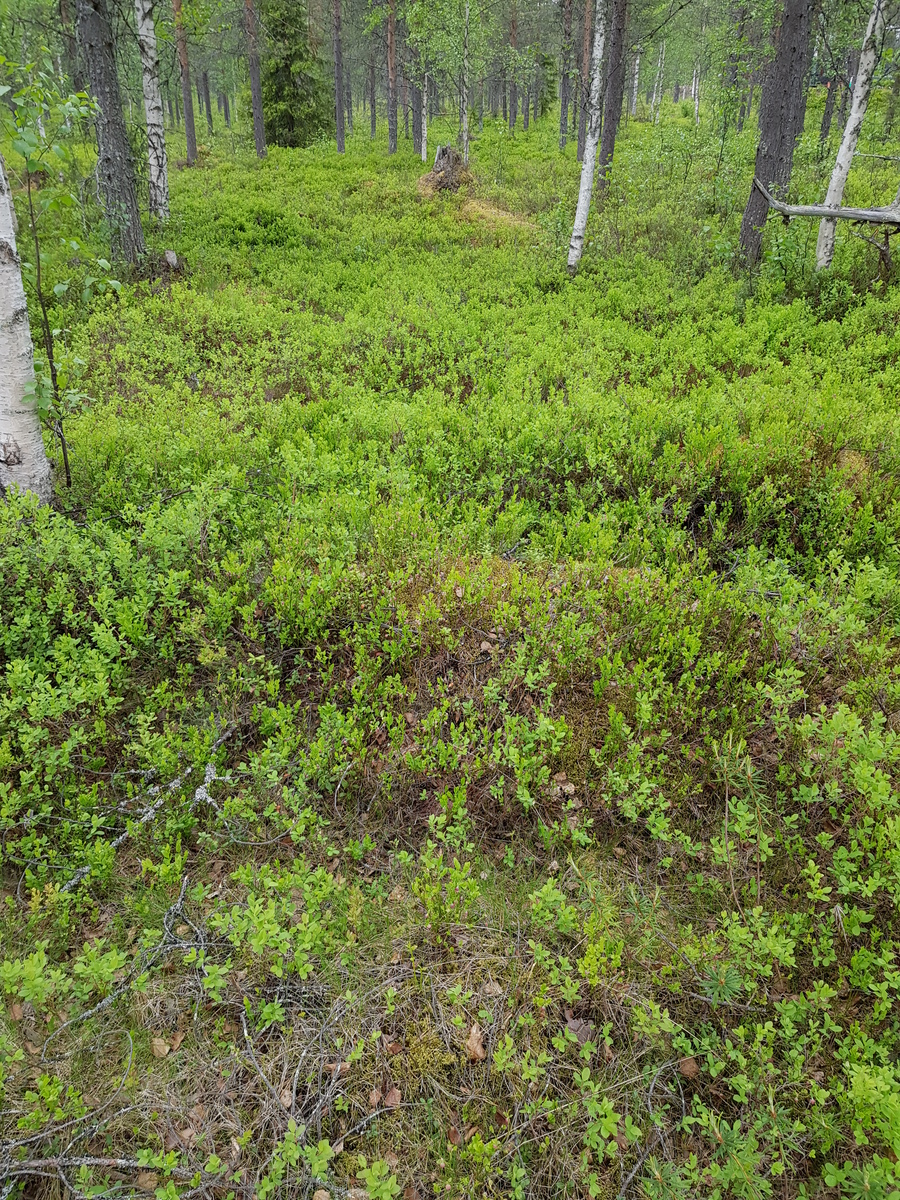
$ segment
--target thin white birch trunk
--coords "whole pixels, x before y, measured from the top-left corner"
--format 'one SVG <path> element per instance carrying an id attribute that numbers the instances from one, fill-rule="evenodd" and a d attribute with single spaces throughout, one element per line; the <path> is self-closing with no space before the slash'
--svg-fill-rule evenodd
<path id="1" fill-rule="evenodd" d="M 159 68 L 156 36 L 153 12 L 156 0 L 135 0 L 136 23 L 142 70 L 142 85 L 147 134 L 149 173 L 149 206 L 151 216 L 162 222 L 167 221 L 169 216 L 169 197 L 167 167 L 167 155 L 164 125 L 164 113 L 159 81 Z"/>
<path id="2" fill-rule="evenodd" d="M 653 122 L 658 124 L 660 117 L 664 73 L 665 51 L 665 42 L 663 42 L 660 47 L 657 72 L 654 88 L 653 100 L 651 106 L 651 111 Z"/>
<path id="3" fill-rule="evenodd" d="M 427 164 L 428 154 L 428 131 L 427 127 L 428 119 L 428 76 L 426 72 L 424 80 L 422 103 L 422 141 L 421 154 L 422 162 Z"/>
<path id="4" fill-rule="evenodd" d="M 590 105 L 578 200 L 568 255 L 568 271 L 574 274 L 582 257 L 587 223 L 592 195 L 596 162 L 601 130 L 602 108 L 601 100 L 603 59 L 606 31 L 606 0 L 596 0 L 594 41 L 591 62 Z"/>
<path id="5" fill-rule="evenodd" d="M 465 11 L 462 88 L 463 92 L 462 131 L 464 165 L 468 166 L 469 160 L 469 21 L 470 11 L 469 0 L 465 0 Z"/>
<path id="6" fill-rule="evenodd" d="M 20 263 L 16 243 L 16 221 L 11 192 L 3 160 L 0 155 L 0 365 L 0 493 L 13 486 L 35 493 L 42 502 L 49 502 L 52 492 L 50 464 L 45 451 L 37 406 L 25 399 L 27 390 L 34 380 L 33 351 Z"/>
<path id="7" fill-rule="evenodd" d="M 630 114 L 632 117 L 636 116 L 638 96 L 639 92 L 639 78 L 641 55 L 640 51 L 637 51 L 635 59 L 633 84 L 630 108 Z"/>
<path id="8" fill-rule="evenodd" d="M 825 206 L 840 207 L 867 108 L 874 75 L 881 49 L 885 28 L 885 0 L 875 0 L 861 51 L 858 70 L 853 87 L 851 107 L 825 199 Z M 823 219 L 820 224 L 817 243 L 817 271 L 827 268 L 833 259 L 836 235 L 836 219 Z"/>
<path id="9" fill-rule="evenodd" d="M 695 65 L 694 70 L 692 88 L 692 97 L 694 101 L 694 113 L 695 125 L 699 125 L 700 119 L 700 97 L 699 74 L 699 65 Z"/>

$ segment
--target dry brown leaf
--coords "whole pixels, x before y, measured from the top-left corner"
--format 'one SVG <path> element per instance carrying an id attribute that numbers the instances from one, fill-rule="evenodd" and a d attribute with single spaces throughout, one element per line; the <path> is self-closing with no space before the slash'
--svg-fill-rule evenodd
<path id="1" fill-rule="evenodd" d="M 418 1188 L 413 1184 L 407 1186 L 403 1193 L 403 1200 L 420 1200 L 420 1194 Z"/>
<path id="2" fill-rule="evenodd" d="M 34 1043 L 26 1039 L 25 1043 L 25 1047 L 29 1054 L 36 1056 L 41 1053 L 41 1048 L 34 1044 Z"/>
<path id="3" fill-rule="evenodd" d="M 319 1188 L 313 1194 L 312 1200 L 330 1200 L 330 1194 L 324 1189 Z"/>
<path id="4" fill-rule="evenodd" d="M 10 1006 L 9 1014 L 12 1021 L 17 1022 L 23 1019 L 24 1012 L 22 1004 L 18 1002 L 13 1002 Z"/>
<path id="5" fill-rule="evenodd" d="M 402 1098 L 400 1091 L 395 1085 L 388 1092 L 384 1098 L 384 1106 L 389 1109 L 395 1108 L 400 1105 Z"/>
<path id="6" fill-rule="evenodd" d="M 231 1163 L 234 1164 L 238 1162 L 241 1156 L 241 1146 L 236 1136 L 231 1136 L 230 1141 L 231 1152 L 230 1159 Z"/>
<path id="7" fill-rule="evenodd" d="M 485 1061 L 486 1053 L 483 1043 L 483 1035 L 480 1027 L 476 1021 L 472 1026 L 468 1037 L 465 1044 L 467 1054 L 470 1061 L 475 1062 Z"/>
<path id="8" fill-rule="evenodd" d="M 161 1037 L 155 1037 L 151 1039 L 151 1050 L 154 1057 L 160 1058 L 164 1058 L 170 1053 L 170 1045 Z"/>
<path id="9" fill-rule="evenodd" d="M 462 1136 L 456 1126 L 451 1125 L 448 1132 L 448 1141 L 453 1145 L 457 1147 L 461 1146 L 463 1142 Z"/>
<path id="10" fill-rule="evenodd" d="M 182 923 L 177 926 L 175 931 L 179 937 L 184 937 L 191 931 L 188 925 Z"/>
<path id="11" fill-rule="evenodd" d="M 186 1035 L 183 1031 L 177 1031 L 171 1035 L 171 1051 L 176 1052 L 180 1047 L 183 1042 Z"/>
<path id="12" fill-rule="evenodd" d="M 147 1171 L 142 1171 L 137 1174 L 135 1178 L 135 1183 L 138 1188 L 143 1191 L 151 1192 L 155 1191 L 158 1181 L 158 1177 L 155 1172 Z"/>
<path id="13" fill-rule="evenodd" d="M 381 1090 L 377 1088 L 373 1088 L 370 1093 L 369 1100 L 369 1105 L 371 1109 L 376 1109 L 380 1103 L 382 1098 L 382 1094 Z"/>
<path id="14" fill-rule="evenodd" d="M 456 585 L 454 589 L 454 592 L 457 598 L 460 599 L 463 597 L 464 593 L 462 586 Z"/>
<path id="15" fill-rule="evenodd" d="M 401 1043 L 397 1041 L 392 1041 L 386 1045 L 386 1053 L 390 1056 L 395 1056 L 401 1053 L 403 1049 L 403 1047 Z"/>
<path id="16" fill-rule="evenodd" d="M 602 1052 L 605 1062 L 609 1063 L 613 1061 L 614 1053 L 611 1046 L 604 1044 Z"/>
<path id="17" fill-rule="evenodd" d="M 567 1023 L 567 1029 L 575 1035 L 580 1045 L 584 1045 L 591 1037 L 595 1029 L 594 1023 L 572 1016 L 568 1016 Z M 567 1010 L 567 1015 L 570 1011 L 571 1010 Z"/>
<path id="18" fill-rule="evenodd" d="M 390 965 L 397 965 L 401 962 L 402 954 L 400 950 L 395 950 L 392 955 L 390 959 Z"/>
<path id="19" fill-rule="evenodd" d="M 198 1103 L 191 1108 L 188 1114 L 193 1124 L 196 1126 L 202 1125 L 206 1117 L 206 1112 L 205 1107 L 202 1103 Z"/>
<path id="20" fill-rule="evenodd" d="M 471 1139 L 478 1131 L 477 1126 L 470 1124 L 465 1131 L 465 1142 L 468 1143 Z"/>
<path id="21" fill-rule="evenodd" d="M 491 652 L 495 648 L 492 643 L 484 639 L 480 644 L 480 650 L 483 652 Z"/>
<path id="22" fill-rule="evenodd" d="M 338 1141 L 339 1142 L 334 1143 L 333 1147 L 334 1154 L 337 1155 L 343 1153 L 344 1147 L 343 1139 Z"/>
<path id="23" fill-rule="evenodd" d="M 685 1077 L 689 1079 L 696 1079 L 700 1074 L 700 1070 L 694 1057 L 684 1057 L 679 1061 L 678 1066 L 679 1072 Z"/>
<path id="24" fill-rule="evenodd" d="M 279 1094 L 279 1098 L 282 1105 L 286 1110 L 290 1110 L 293 1100 L 293 1096 L 292 1087 L 289 1086 L 284 1088 Z"/>
<path id="25" fill-rule="evenodd" d="M 197 1140 L 198 1134 L 196 1130 L 191 1126 L 187 1126 L 178 1131 L 178 1136 L 182 1143 L 187 1147 L 193 1147 Z"/>
<path id="26" fill-rule="evenodd" d="M 394 1152 L 389 1150 L 382 1156 L 384 1161 L 391 1170 L 395 1170 L 399 1165 L 400 1160 Z"/>
<path id="27" fill-rule="evenodd" d="M 398 885 L 392 889 L 388 896 L 389 901 L 401 901 L 404 897 L 403 889 Z"/>
<path id="28" fill-rule="evenodd" d="M 482 987 L 482 993 L 486 996 L 496 997 L 503 994 L 503 989 L 498 983 L 492 980 L 488 980 Z"/>
<path id="29" fill-rule="evenodd" d="M 613 851 L 616 856 L 621 858 L 625 856 L 626 852 L 624 848 L 620 846 L 616 846 Z"/>

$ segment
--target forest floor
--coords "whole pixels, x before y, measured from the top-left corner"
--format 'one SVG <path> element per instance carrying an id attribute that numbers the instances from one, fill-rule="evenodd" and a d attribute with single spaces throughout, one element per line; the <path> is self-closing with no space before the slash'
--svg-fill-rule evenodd
<path id="1" fill-rule="evenodd" d="M 730 270 L 752 139 L 724 163 L 686 122 L 631 128 L 580 276 L 568 279 L 563 259 L 578 166 L 554 151 L 553 115 L 513 144 L 494 126 L 476 143 L 472 191 L 423 199 L 408 146 L 392 161 L 357 135 L 343 160 L 325 146 L 251 161 L 214 147 L 195 171 L 173 171 L 173 223 L 157 247 L 175 247 L 184 267 L 61 319 L 93 400 L 68 426 L 74 484 L 46 511 L 21 498 L 0 509 L 0 939 L 0 1196 L 27 1194 L 283 1197 L 890 1197 L 900 1185 L 898 897 L 900 893 L 899 289 L 857 280 L 872 248 L 845 246 L 827 285 L 794 269 L 815 229 L 776 230 L 768 268 L 751 286 Z M 670 200 L 683 174 L 691 203 Z"/>

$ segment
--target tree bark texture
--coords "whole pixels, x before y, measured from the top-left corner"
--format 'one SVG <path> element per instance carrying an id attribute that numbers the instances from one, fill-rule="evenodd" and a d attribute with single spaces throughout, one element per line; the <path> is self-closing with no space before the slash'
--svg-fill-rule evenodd
<path id="1" fill-rule="evenodd" d="M 375 140 L 376 136 L 376 123 L 377 119 L 376 104 L 376 81 L 375 60 L 374 53 L 370 55 L 369 66 L 369 93 L 370 115 L 370 136 L 371 140 Z"/>
<path id="2" fill-rule="evenodd" d="M 640 70 L 641 52 L 639 47 L 635 56 L 633 71 L 634 71 L 630 107 L 630 114 L 632 117 L 636 116 L 639 87 Z"/>
<path id="3" fill-rule="evenodd" d="M 651 118 L 654 123 L 658 123 L 660 116 L 660 108 L 661 104 L 665 62 L 665 41 L 660 46 L 657 69 L 651 103 Z"/>
<path id="4" fill-rule="evenodd" d="M 568 111 L 570 95 L 570 81 L 572 46 L 572 0 L 562 0 L 563 32 L 562 55 L 560 82 L 560 114 L 559 147 L 561 151 L 565 148 L 568 130 Z"/>
<path id="5" fill-rule="evenodd" d="M 341 15 L 341 0 L 333 0 L 333 37 L 334 83 L 336 127 L 336 142 L 337 152 L 341 154 L 345 152 L 344 91 Z"/>
<path id="6" fill-rule="evenodd" d="M 512 52 L 511 56 L 512 74 L 510 85 L 509 128 L 511 134 L 515 132 L 518 114 L 518 92 L 516 63 L 518 28 L 518 16 L 515 3 L 511 9 L 509 32 L 509 44 Z M 467 0 L 466 9 L 468 19 L 468 0 Z"/>
<path id="7" fill-rule="evenodd" d="M 350 137 L 353 133 L 353 100 L 351 82 L 351 73 L 349 69 L 344 72 L 345 86 L 345 112 L 346 132 Z"/>
<path id="8" fill-rule="evenodd" d="M 571 274 L 575 272 L 582 256 L 593 187 L 594 175 L 601 129 L 602 113 L 601 97 L 605 35 L 605 0 L 596 0 L 594 40 L 591 63 L 590 111 L 576 212 L 568 255 L 568 268 Z"/>
<path id="9" fill-rule="evenodd" d="M 226 128 L 231 129 L 231 116 L 228 96 L 227 92 L 222 92 L 223 112 L 223 116 Z"/>
<path id="10" fill-rule="evenodd" d="M 845 127 L 825 199 L 826 207 L 840 207 L 868 104 L 875 72 L 884 41 L 886 0 L 875 0 L 860 53 L 859 65 L 854 85 L 849 117 Z M 825 219 L 820 223 L 817 242 L 817 271 L 829 266 L 833 258 L 835 246 L 836 221 Z"/>
<path id="11" fill-rule="evenodd" d="M 51 468 L 45 452 L 37 406 L 26 399 L 26 394 L 34 379 L 32 343 L 20 263 L 16 243 L 16 221 L 11 191 L 2 157 L 0 157 L 0 361 L 4 365 L 0 375 L 0 492 L 14 486 L 34 493 L 44 504 L 51 499 Z"/>
<path id="12" fill-rule="evenodd" d="M 154 17 L 155 0 L 135 0 L 135 17 L 142 71 L 142 84 L 147 136 L 149 175 L 149 208 L 151 216 L 162 222 L 167 221 L 169 214 L 169 199 L 164 112 L 159 80 L 159 66 Z"/>
<path id="13" fill-rule="evenodd" d="M 98 175 L 109 232 L 112 257 L 133 264 L 145 253 L 138 204 L 134 168 L 123 112 L 115 61 L 114 46 L 105 0 L 77 0 L 78 37 L 88 73 L 91 92 L 97 103 Z"/>
<path id="14" fill-rule="evenodd" d="M 411 89 L 412 131 L 414 154 L 421 156 L 422 140 L 422 93 L 420 88 L 414 84 Z"/>
<path id="15" fill-rule="evenodd" d="M 805 109 L 803 100 L 810 61 L 815 0 L 784 0 L 780 26 L 776 38 L 775 58 L 768 72 L 762 93 L 760 116 L 760 133 L 754 175 L 777 195 L 786 191 L 790 181 L 795 144 L 802 130 L 802 119 Z M 740 234 L 740 245 L 750 265 L 757 264 L 761 253 L 762 233 L 769 205 L 757 187 L 751 185 L 750 194 L 744 211 Z"/>
<path id="16" fill-rule="evenodd" d="M 182 89 L 182 97 L 187 147 L 187 160 L 189 166 L 196 162 L 197 155 L 197 144 L 186 30 L 184 24 L 182 0 L 173 0 L 173 7 L 177 53 L 180 69 Z"/>
<path id="17" fill-rule="evenodd" d="M 838 87 L 838 81 L 830 78 L 826 83 L 826 98 L 820 128 L 819 138 L 820 146 L 824 146 L 828 138 L 833 118 L 835 104 Z"/>
<path id="18" fill-rule="evenodd" d="M 262 159 L 266 154 L 266 147 L 261 82 L 257 19 L 253 0 L 244 0 L 246 33 L 247 37 L 253 120 L 254 138 L 257 156 Z"/>
<path id="19" fill-rule="evenodd" d="M 398 138 L 397 66 L 396 27 L 396 0 L 388 0 L 387 41 L 388 101 L 388 117 L 389 153 L 393 154 L 397 152 Z"/>
<path id="20" fill-rule="evenodd" d="M 208 131 L 211 136 L 214 132 L 213 119 L 211 105 L 211 97 L 208 71 L 204 69 L 201 73 L 201 77 L 200 81 L 203 98 L 203 102 L 206 114 Z"/>
<path id="21" fill-rule="evenodd" d="M 617 133 L 622 111 L 625 83 L 625 36 L 627 20 L 627 0 L 612 0 L 608 43 L 607 74 L 605 90 L 599 165 L 599 187 L 604 190 L 608 183 L 609 168 L 613 158 Z"/>
<path id="22" fill-rule="evenodd" d="M 590 0 L 586 0 L 583 24 L 582 53 L 579 124 L 578 130 L 577 161 L 583 162 L 584 151 L 587 129 L 587 121 L 590 102 L 590 80 L 592 17 L 592 10 Z"/>

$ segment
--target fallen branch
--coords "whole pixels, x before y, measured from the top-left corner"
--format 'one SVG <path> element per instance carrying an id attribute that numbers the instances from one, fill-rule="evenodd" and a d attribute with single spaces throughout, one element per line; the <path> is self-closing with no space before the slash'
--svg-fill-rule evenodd
<path id="1" fill-rule="evenodd" d="M 789 205 L 776 199 L 756 177 L 754 184 L 767 201 L 770 207 L 788 220 L 794 217 L 805 217 L 848 220 L 896 226 L 900 228 L 900 192 L 891 205 L 883 208 L 862 209 L 846 207 L 832 208 L 822 205 Z"/>

